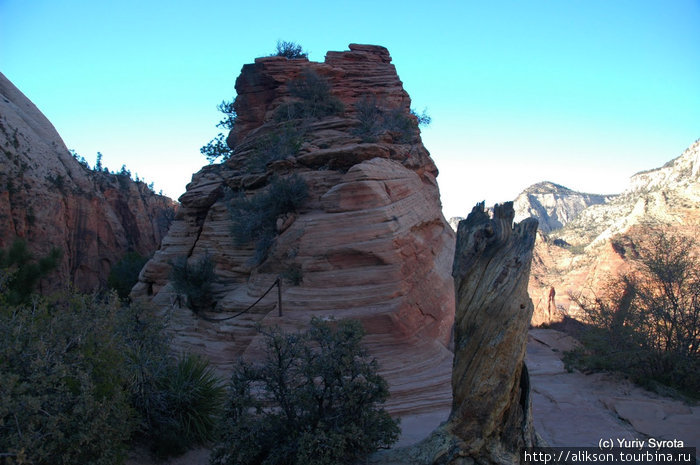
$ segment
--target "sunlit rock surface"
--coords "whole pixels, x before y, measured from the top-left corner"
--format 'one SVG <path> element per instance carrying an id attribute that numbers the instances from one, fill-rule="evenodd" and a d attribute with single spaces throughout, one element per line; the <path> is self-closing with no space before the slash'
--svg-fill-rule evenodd
<path id="1" fill-rule="evenodd" d="M 244 66 L 236 84 L 236 125 L 227 138 L 236 151 L 226 163 L 207 166 L 193 176 L 174 222 L 160 250 L 146 266 L 132 296 L 147 299 L 168 310 L 175 346 L 205 354 L 224 372 L 242 355 L 253 359 L 259 352 L 256 324 L 278 325 L 291 330 L 307 327 L 311 317 L 360 319 L 368 333 L 366 341 L 390 384 L 389 410 L 396 414 L 425 411 L 449 401 L 452 354 L 447 348 L 452 334 L 454 295 L 451 271 L 455 236 L 441 213 L 436 169 L 415 126 L 400 140 L 385 132 L 368 141 L 355 134 L 360 123 L 355 104 L 370 94 L 385 108 L 391 108 L 410 120 L 410 102 L 385 47 L 352 44 L 349 51 L 328 53 L 323 63 L 269 56 Z M 252 196 L 266 189 L 273 177 L 288 178 L 293 175 L 302 177 L 310 193 L 298 212 L 277 218 L 277 235 L 266 259 L 254 264 L 254 245 L 237 245 L 232 236 L 231 194 Z M 303 141 L 298 152 L 272 162 L 257 171 L 250 169 L 250 161 L 268 135 L 281 133 L 285 123 L 279 121 L 279 108 L 291 99 L 288 84 L 311 70 L 331 85 L 331 94 L 344 102 L 344 113 L 303 121 Z M 302 280 L 298 285 L 284 280 L 281 296 L 283 310 L 280 318 L 275 289 L 249 312 L 222 322 L 205 321 L 186 308 L 171 305 L 177 300 L 170 277 L 171 261 L 185 256 L 192 263 L 208 255 L 215 265 L 214 308 L 205 314 L 209 319 L 230 317 L 248 308 L 280 276 L 293 269 Z"/>

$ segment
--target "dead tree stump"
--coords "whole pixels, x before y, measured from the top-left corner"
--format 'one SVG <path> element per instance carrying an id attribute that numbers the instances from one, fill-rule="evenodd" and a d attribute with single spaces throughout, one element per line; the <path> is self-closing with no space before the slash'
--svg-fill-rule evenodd
<path id="1" fill-rule="evenodd" d="M 538 220 L 528 219 L 513 226 L 514 212 L 512 202 L 494 206 L 493 219 L 485 212 L 483 203 L 476 206 L 468 217 L 459 224 L 453 272 L 456 297 L 455 336 L 455 356 L 452 375 L 453 405 L 446 429 L 463 443 L 465 453 L 480 463 L 518 463 L 521 449 L 534 445 L 528 373 L 524 362 L 529 324 L 533 313 L 533 306 L 527 291 L 532 256 Z"/>
<path id="2" fill-rule="evenodd" d="M 459 223 L 453 269 L 456 299 L 454 343 L 455 353 L 452 376 L 453 404 L 449 419 L 420 444 L 387 456 L 381 463 L 452 465 L 481 464 L 520 464 L 522 448 L 536 446 L 536 437 L 532 423 L 529 377 L 524 361 L 528 328 L 534 309 L 527 291 L 528 282 L 538 220 L 527 219 L 513 226 L 514 213 L 512 202 L 494 206 L 493 219 L 484 209 L 484 203 L 478 204 L 467 218 Z"/>

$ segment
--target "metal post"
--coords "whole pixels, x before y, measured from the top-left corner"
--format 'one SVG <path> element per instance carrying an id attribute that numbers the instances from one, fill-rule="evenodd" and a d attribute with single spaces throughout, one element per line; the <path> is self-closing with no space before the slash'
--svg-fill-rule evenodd
<path id="1" fill-rule="evenodd" d="M 282 306 L 281 285 L 281 279 L 278 277 L 276 281 L 278 292 L 277 291 L 278 297 L 278 316 L 282 318 Z"/>

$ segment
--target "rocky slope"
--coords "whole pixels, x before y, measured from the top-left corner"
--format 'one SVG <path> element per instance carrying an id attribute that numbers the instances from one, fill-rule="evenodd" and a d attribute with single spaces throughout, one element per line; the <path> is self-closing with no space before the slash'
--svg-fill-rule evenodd
<path id="1" fill-rule="evenodd" d="M 535 325 L 559 320 L 565 315 L 577 316 L 579 309 L 569 298 L 568 293 L 594 292 L 611 276 L 627 269 L 629 265 L 625 258 L 625 250 L 647 231 L 650 226 L 661 227 L 671 231 L 695 234 L 700 213 L 700 141 L 696 141 L 680 156 L 659 168 L 635 174 L 631 177 L 629 187 L 621 194 L 610 199 L 606 203 L 589 206 L 561 229 L 549 235 L 539 235 L 536 247 L 529 290 L 535 304 L 535 313 L 533 319 Z"/>
<path id="2" fill-rule="evenodd" d="M 551 182 L 546 181 L 532 185 L 519 194 L 514 202 L 515 216 L 515 221 L 521 221 L 526 218 L 533 217 L 538 220 L 540 232 L 548 233 L 562 227 L 575 218 L 584 210 L 591 205 L 603 204 L 609 202 L 615 196 L 581 193 Z"/>
<path id="3" fill-rule="evenodd" d="M 0 248 L 6 248 L 17 238 L 25 238 L 34 256 L 45 256 L 54 246 L 62 250 L 63 257 L 58 270 L 52 277 L 53 282 L 71 283 L 81 290 L 91 291 L 105 284 L 111 267 L 129 250 L 148 256 L 155 251 L 166 232 L 174 213 L 175 205 L 169 198 L 153 194 L 144 183 L 133 182 L 127 177 L 92 171 L 79 163 L 69 152 L 53 126 L 39 110 L 4 75 L 0 74 Z"/>
<path id="4" fill-rule="evenodd" d="M 269 56 L 244 66 L 236 84 L 236 123 L 227 140 L 235 151 L 226 163 L 204 167 L 187 187 L 178 214 L 160 250 L 144 268 L 132 296 L 151 300 L 165 309 L 178 301 L 171 275 L 171 263 L 186 258 L 193 265 L 209 259 L 214 265 L 213 303 L 197 312 L 174 305 L 170 317 L 175 346 L 205 353 L 224 372 L 241 356 L 255 357 L 259 337 L 254 326 L 260 322 L 292 329 L 306 327 L 311 317 L 360 319 L 368 332 L 367 343 L 378 358 L 393 394 L 388 408 L 395 413 L 425 409 L 450 398 L 450 387 L 446 380 L 451 368 L 451 353 L 446 348 L 451 335 L 454 304 L 453 284 L 450 274 L 454 248 L 454 234 L 441 214 L 436 168 L 422 142 L 414 117 L 409 114 L 410 102 L 386 48 L 351 44 L 348 52 L 328 52 L 323 63 Z M 295 184 L 302 180 L 308 193 L 295 208 L 277 211 L 267 220 L 267 247 L 262 239 L 237 240 L 240 229 L 256 222 L 255 215 L 273 211 L 268 197 L 280 184 Z M 258 299 L 280 275 L 284 277 L 281 294 L 282 317 L 275 290 L 249 311 L 235 317 Z"/>

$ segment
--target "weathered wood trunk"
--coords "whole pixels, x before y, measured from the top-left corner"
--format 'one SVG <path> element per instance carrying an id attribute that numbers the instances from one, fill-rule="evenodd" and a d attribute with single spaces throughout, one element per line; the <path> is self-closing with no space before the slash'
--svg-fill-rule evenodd
<path id="1" fill-rule="evenodd" d="M 455 356 L 452 376 L 453 408 L 445 429 L 465 443 L 467 454 L 484 463 L 517 463 L 522 447 L 532 446 L 534 441 L 527 369 L 524 363 L 528 326 L 534 309 L 527 291 L 537 221 L 531 218 L 513 226 L 514 212 L 512 202 L 494 206 L 493 219 L 484 211 L 483 204 L 476 205 L 467 219 L 459 223 L 453 272 L 456 298 L 455 331 Z"/>
<path id="2" fill-rule="evenodd" d="M 512 202 L 494 206 L 493 219 L 488 216 L 483 204 L 478 204 L 467 218 L 459 223 L 453 269 L 456 298 L 455 329 L 455 353 L 452 377 L 453 403 L 449 419 L 428 438 L 414 447 L 385 456 L 383 463 L 450 465 L 483 464 L 520 464 L 522 448 L 535 446 L 536 438 L 532 423 L 529 379 L 524 361 L 528 328 L 533 309 L 527 290 L 532 255 L 538 221 L 531 218 L 513 226 L 514 212 Z"/>

